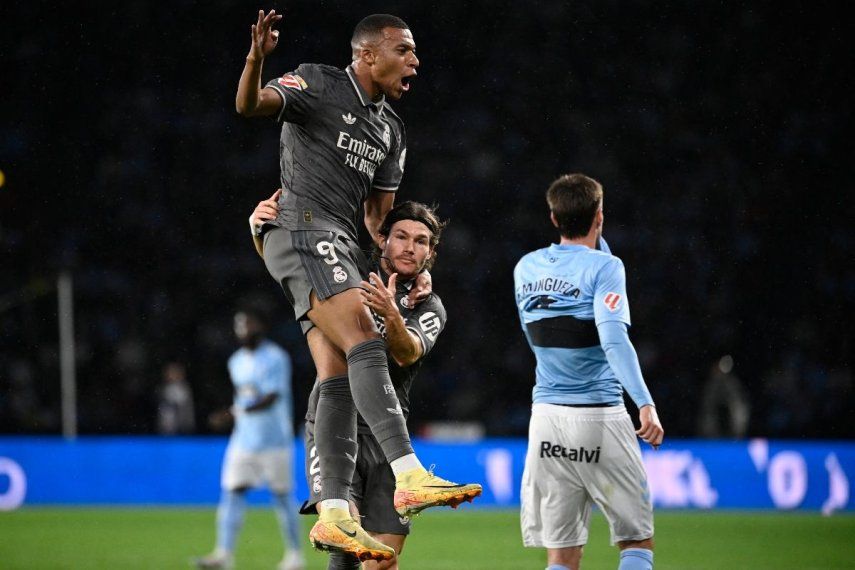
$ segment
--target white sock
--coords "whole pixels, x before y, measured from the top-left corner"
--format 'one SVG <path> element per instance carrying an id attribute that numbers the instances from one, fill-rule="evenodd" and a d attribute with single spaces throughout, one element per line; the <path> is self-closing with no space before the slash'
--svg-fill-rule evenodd
<path id="1" fill-rule="evenodd" d="M 419 468 L 424 469 L 424 468 L 414 453 L 412 453 L 401 457 L 391 462 L 390 465 L 395 476 L 396 476 L 403 472 Z"/>
<path id="2" fill-rule="evenodd" d="M 318 503 L 319 512 L 329 509 L 341 509 L 349 513 L 349 505 L 347 500 L 341 499 L 326 499 L 328 500 L 323 500 Z"/>

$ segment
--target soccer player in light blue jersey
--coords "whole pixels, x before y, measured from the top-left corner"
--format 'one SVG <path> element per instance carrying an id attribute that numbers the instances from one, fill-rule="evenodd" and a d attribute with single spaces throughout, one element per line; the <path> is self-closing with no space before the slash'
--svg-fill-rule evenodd
<path id="1" fill-rule="evenodd" d="M 243 522 L 247 490 L 266 484 L 273 496 L 273 503 L 287 548 L 284 557 L 279 566 L 280 570 L 302 570 L 305 565 L 298 535 L 297 509 L 293 497 L 293 444 L 291 374 L 291 363 L 287 352 L 264 337 L 265 323 L 263 314 L 249 308 L 237 312 L 234 318 L 234 331 L 242 347 L 233 354 L 227 364 L 235 392 L 234 403 L 231 410 L 235 423 L 223 463 L 221 482 L 222 494 L 217 513 L 217 545 L 213 553 L 196 561 L 199 568 L 231 568 L 234 563 L 234 548 Z"/>
<path id="2" fill-rule="evenodd" d="M 526 254 L 514 269 L 515 295 L 522 326 L 537 361 L 528 447 L 522 485 L 521 527 L 525 546 L 547 548 L 547 570 L 578 570 L 587 537 L 592 505 L 597 504 L 609 522 L 612 543 L 620 547 L 619 570 L 649 570 L 653 568 L 653 512 L 637 435 L 657 449 L 665 436 L 652 398 L 644 382 L 636 353 L 628 336 L 630 316 L 622 261 L 611 254 L 601 237 L 603 222 L 603 189 L 598 182 L 582 174 L 568 174 L 557 179 L 546 192 L 552 222 L 560 234 L 560 243 Z M 622 401 L 625 390 L 639 409 L 640 430 L 635 429 Z"/>

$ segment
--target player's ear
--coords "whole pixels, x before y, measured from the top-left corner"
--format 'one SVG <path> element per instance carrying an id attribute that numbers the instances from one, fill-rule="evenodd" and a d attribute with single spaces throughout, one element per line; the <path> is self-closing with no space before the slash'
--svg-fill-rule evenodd
<path id="1" fill-rule="evenodd" d="M 554 227 L 558 228 L 559 226 L 559 224 L 555 216 L 554 212 L 550 211 L 550 218 L 552 223 Z"/>

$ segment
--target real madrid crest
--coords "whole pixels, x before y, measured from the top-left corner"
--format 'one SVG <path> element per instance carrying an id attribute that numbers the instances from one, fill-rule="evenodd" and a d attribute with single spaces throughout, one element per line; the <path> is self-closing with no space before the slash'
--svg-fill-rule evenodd
<path id="1" fill-rule="evenodd" d="M 390 147 L 391 143 L 391 130 L 389 124 L 387 123 L 384 128 L 383 136 L 382 136 L 384 144 L 388 147 Z"/>
<path id="2" fill-rule="evenodd" d="M 347 274 L 341 266 L 337 266 L 333 268 L 333 278 L 336 283 L 343 283 L 347 278 Z"/>

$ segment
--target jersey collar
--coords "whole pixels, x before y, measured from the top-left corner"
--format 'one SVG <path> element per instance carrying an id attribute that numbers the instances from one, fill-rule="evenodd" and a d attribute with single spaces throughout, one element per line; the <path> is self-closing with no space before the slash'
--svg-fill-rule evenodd
<path id="1" fill-rule="evenodd" d="M 566 251 L 579 251 L 589 249 L 587 245 L 573 244 L 569 244 L 565 245 L 552 243 L 549 247 L 550 251 Z"/>
<path id="2" fill-rule="evenodd" d="M 380 99 L 375 102 L 370 100 L 367 94 L 356 79 L 352 64 L 347 66 L 346 70 L 345 70 L 360 101 L 363 106 L 373 106 L 376 110 L 382 114 L 385 102 L 385 95 L 381 95 Z"/>

